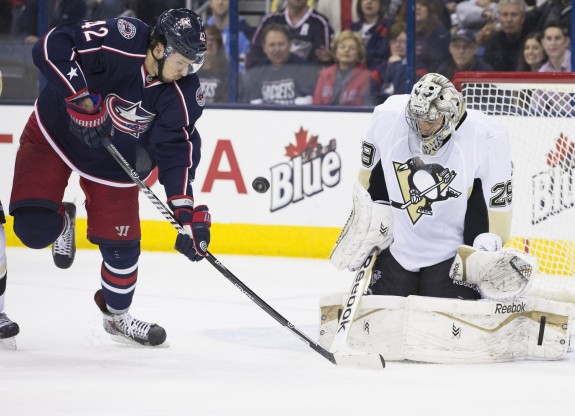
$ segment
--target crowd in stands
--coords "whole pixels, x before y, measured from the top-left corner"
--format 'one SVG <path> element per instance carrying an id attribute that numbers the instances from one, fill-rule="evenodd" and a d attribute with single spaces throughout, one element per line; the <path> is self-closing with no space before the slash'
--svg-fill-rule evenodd
<path id="1" fill-rule="evenodd" d="M 354 106 L 372 106 L 384 102 L 389 96 L 406 92 L 406 41 L 407 37 L 406 2 L 401 0 L 272 0 L 270 12 L 262 16 L 257 24 L 251 24 L 241 15 L 238 24 L 238 103 L 279 105 L 308 104 Z M 523 71 L 562 72 L 571 71 L 570 32 L 571 0 L 416 0 L 415 79 L 429 72 L 438 72 L 451 79 L 458 71 Z M 205 64 L 199 72 L 207 103 L 229 103 L 229 65 L 230 59 L 229 0 L 193 0 L 193 6 L 204 10 L 208 42 Z M 186 6 L 186 0 L 48 0 L 48 27 L 78 19 L 100 20 L 120 16 L 138 17 L 152 26 L 163 9 Z M 0 0 L 0 37 L 33 42 L 38 39 L 38 0 Z"/>

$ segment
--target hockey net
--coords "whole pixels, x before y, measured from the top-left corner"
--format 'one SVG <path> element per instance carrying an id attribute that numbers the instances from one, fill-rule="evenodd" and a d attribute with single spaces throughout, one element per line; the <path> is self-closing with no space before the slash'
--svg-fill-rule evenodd
<path id="1" fill-rule="evenodd" d="M 561 301 L 575 302 L 575 73 L 535 73 L 461 72 L 456 75 L 452 82 L 466 97 L 467 108 L 480 110 L 504 123 L 509 129 L 513 168 L 513 214 L 510 245 L 538 257 L 539 271 L 533 282 L 531 295 Z"/>

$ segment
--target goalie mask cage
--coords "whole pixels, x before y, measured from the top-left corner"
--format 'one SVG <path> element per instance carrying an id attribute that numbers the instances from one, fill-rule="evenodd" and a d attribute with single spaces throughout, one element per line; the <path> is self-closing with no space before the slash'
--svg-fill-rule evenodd
<path id="1" fill-rule="evenodd" d="M 510 139 L 513 174 L 512 200 L 513 210 L 511 238 L 507 245 L 527 252 L 537 257 L 539 272 L 533 282 L 531 295 L 562 301 L 575 302 L 575 73 L 485 72 L 460 72 L 453 78 L 453 83 L 466 99 L 467 108 L 480 110 L 498 120 L 508 127 Z"/>

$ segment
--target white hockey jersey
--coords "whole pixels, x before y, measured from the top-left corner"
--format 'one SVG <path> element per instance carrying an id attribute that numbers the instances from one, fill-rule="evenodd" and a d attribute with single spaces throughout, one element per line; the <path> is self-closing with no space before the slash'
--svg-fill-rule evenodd
<path id="1" fill-rule="evenodd" d="M 394 240 L 390 248 L 392 255 L 406 270 L 417 271 L 421 268 L 439 263 L 455 256 L 458 246 L 464 243 L 464 228 L 475 222 L 483 222 L 490 227 L 480 232 L 496 232 L 506 242 L 509 231 L 512 197 L 510 148 L 507 131 L 504 127 L 480 111 L 468 110 L 466 116 L 444 146 L 433 156 L 423 155 L 420 151 L 420 140 L 408 126 L 405 117 L 405 111 L 410 95 L 397 95 L 391 97 L 383 104 L 376 107 L 362 147 L 362 166 L 374 177 L 381 177 L 381 173 L 372 169 L 382 169 L 384 181 L 371 181 L 370 189 L 375 186 L 385 186 L 393 210 L 394 220 L 393 228 Z M 470 199 L 475 184 L 476 189 L 474 195 L 481 194 L 479 198 Z M 466 215 L 469 211 L 473 211 L 474 215 Z"/>

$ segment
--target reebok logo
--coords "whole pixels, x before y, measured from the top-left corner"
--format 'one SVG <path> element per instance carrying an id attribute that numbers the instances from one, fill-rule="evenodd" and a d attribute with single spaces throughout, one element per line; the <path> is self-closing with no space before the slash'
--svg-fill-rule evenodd
<path id="1" fill-rule="evenodd" d="M 374 258 L 374 255 L 369 255 L 364 262 L 360 269 L 356 275 L 355 279 L 354 284 L 351 289 L 341 317 L 339 323 L 336 333 L 338 333 L 343 330 L 345 331 L 348 324 L 352 325 L 351 324 L 351 320 L 352 310 L 356 302 L 356 295 L 360 286 L 360 284 L 365 276 L 367 270 L 371 263 Z"/>
<path id="2" fill-rule="evenodd" d="M 521 302 L 521 304 L 516 304 L 514 303 L 510 305 L 505 305 L 498 303 L 497 304 L 495 310 L 495 314 L 501 314 L 514 313 L 525 312 L 525 306 L 526 306 L 524 302 Z"/>

